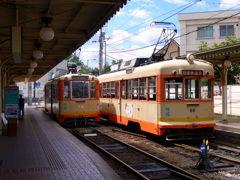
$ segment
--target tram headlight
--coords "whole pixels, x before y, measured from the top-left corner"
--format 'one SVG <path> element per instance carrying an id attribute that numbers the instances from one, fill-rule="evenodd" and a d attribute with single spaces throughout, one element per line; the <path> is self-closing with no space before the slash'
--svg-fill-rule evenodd
<path id="1" fill-rule="evenodd" d="M 189 53 L 190 54 L 187 54 L 186 58 L 190 64 L 191 64 L 195 63 L 193 62 L 195 58 L 193 54 Z"/>

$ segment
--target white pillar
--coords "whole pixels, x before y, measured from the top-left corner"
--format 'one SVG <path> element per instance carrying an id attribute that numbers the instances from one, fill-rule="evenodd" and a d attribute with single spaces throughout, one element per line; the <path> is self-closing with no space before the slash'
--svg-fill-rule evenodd
<path id="1" fill-rule="evenodd" d="M 226 120 L 226 121 L 228 120 L 227 111 L 227 75 L 228 67 L 231 66 L 231 61 L 227 60 L 222 64 L 221 80 L 222 78 L 222 120 Z"/>

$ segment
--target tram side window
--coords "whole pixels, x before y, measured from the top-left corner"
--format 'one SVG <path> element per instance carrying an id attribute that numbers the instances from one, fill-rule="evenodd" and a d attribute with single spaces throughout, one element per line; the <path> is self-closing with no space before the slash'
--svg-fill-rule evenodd
<path id="1" fill-rule="evenodd" d="M 202 78 L 201 81 L 201 98 L 204 100 L 211 99 L 212 97 L 212 83 L 211 79 L 207 78 Z"/>
<path id="2" fill-rule="evenodd" d="M 94 99 L 96 98 L 96 82 L 91 82 L 90 96 L 93 100 Z"/>
<path id="3" fill-rule="evenodd" d="M 126 99 L 131 99 L 131 80 L 127 80 L 126 83 Z"/>
<path id="4" fill-rule="evenodd" d="M 110 83 L 107 83 L 107 98 L 110 98 Z"/>
<path id="5" fill-rule="evenodd" d="M 138 99 L 138 79 L 133 79 L 135 80 L 132 80 L 133 85 L 132 90 L 133 95 L 133 99 Z"/>
<path id="6" fill-rule="evenodd" d="M 199 79 L 197 78 L 186 78 L 185 81 L 185 99 L 199 99 Z"/>
<path id="7" fill-rule="evenodd" d="M 89 82 L 87 81 L 72 81 L 72 99 L 85 99 L 89 98 Z"/>
<path id="8" fill-rule="evenodd" d="M 111 98 L 115 98 L 115 82 L 111 82 Z"/>
<path id="9" fill-rule="evenodd" d="M 165 96 L 166 100 L 182 100 L 182 82 L 183 82 L 182 78 L 166 78 L 165 81 Z"/>
<path id="10" fill-rule="evenodd" d="M 103 98 L 106 98 L 106 83 L 103 83 Z"/>
<path id="11" fill-rule="evenodd" d="M 64 99 L 69 99 L 70 95 L 70 93 L 69 82 L 65 81 L 64 84 Z"/>
<path id="12" fill-rule="evenodd" d="M 122 99 L 125 99 L 125 81 L 122 81 L 122 91 L 121 95 Z"/>
<path id="13" fill-rule="evenodd" d="M 116 93 L 116 98 L 119 99 L 119 82 L 116 82 L 116 89 L 115 87 Z"/>
<path id="14" fill-rule="evenodd" d="M 146 100 L 146 91 L 147 93 L 146 86 L 146 78 L 141 78 L 140 81 L 140 89 L 139 87 L 140 93 L 139 91 L 140 96 L 140 100 Z"/>
<path id="15" fill-rule="evenodd" d="M 156 100 L 156 77 L 149 77 L 148 80 L 148 96 L 149 100 Z"/>

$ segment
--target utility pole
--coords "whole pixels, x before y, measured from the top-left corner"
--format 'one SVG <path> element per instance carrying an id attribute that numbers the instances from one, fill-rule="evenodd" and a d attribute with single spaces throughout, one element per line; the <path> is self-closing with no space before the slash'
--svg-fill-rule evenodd
<path id="1" fill-rule="evenodd" d="M 99 51 L 99 75 L 103 74 L 102 73 L 102 68 L 103 54 L 103 42 L 105 38 L 105 33 L 101 31 L 103 30 L 101 29 L 100 29 L 99 44 L 100 44 Z"/>

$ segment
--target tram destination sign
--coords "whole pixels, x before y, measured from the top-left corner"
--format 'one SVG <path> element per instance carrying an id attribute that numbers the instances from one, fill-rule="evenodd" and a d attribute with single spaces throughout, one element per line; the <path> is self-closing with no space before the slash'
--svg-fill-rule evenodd
<path id="1" fill-rule="evenodd" d="M 88 80 L 88 76 L 72 76 L 72 80 Z"/>
<path id="2" fill-rule="evenodd" d="M 182 75 L 189 76 L 202 76 L 203 75 L 203 71 L 201 70 L 183 70 L 182 73 Z"/>

